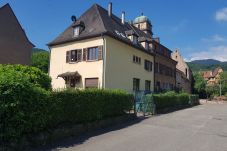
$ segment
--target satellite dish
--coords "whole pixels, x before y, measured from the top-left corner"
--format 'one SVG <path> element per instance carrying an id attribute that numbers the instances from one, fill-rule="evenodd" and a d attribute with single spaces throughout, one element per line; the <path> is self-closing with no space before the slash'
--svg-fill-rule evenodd
<path id="1" fill-rule="evenodd" d="M 71 20 L 74 22 L 76 22 L 77 18 L 76 20 L 76 16 L 72 15 L 74 16 L 71 16 Z"/>

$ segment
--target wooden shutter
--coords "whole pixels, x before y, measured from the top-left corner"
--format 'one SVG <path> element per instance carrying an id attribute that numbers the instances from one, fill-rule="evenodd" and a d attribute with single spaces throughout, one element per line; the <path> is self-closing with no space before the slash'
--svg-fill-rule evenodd
<path id="1" fill-rule="evenodd" d="M 98 46 L 98 60 L 102 60 L 103 58 L 103 46 Z"/>
<path id="2" fill-rule="evenodd" d="M 70 57 L 71 59 L 70 54 L 71 54 L 70 51 L 67 51 L 66 54 L 66 63 L 70 62 Z"/>
<path id="3" fill-rule="evenodd" d="M 78 49 L 80 50 L 77 50 L 77 60 L 78 62 L 82 61 L 82 49 Z"/>
<path id="4" fill-rule="evenodd" d="M 87 61 L 87 48 L 84 48 L 83 51 L 83 61 Z"/>

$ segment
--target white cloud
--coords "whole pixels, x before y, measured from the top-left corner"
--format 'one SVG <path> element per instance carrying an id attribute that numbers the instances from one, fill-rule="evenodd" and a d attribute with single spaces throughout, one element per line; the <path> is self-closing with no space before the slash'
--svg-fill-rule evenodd
<path id="1" fill-rule="evenodd" d="M 225 37 L 223 37 L 219 35 L 215 35 L 211 38 L 213 38 L 213 40 L 218 42 L 219 41 L 225 41 L 226 40 Z"/>
<path id="2" fill-rule="evenodd" d="M 205 51 L 200 51 L 196 53 L 192 53 L 187 60 L 194 61 L 192 60 L 208 59 L 215 59 L 221 61 L 227 61 L 227 46 L 223 45 L 219 45 L 221 46 L 211 47 L 207 49 L 209 50 Z"/>
<path id="3" fill-rule="evenodd" d="M 213 37 L 206 38 L 202 38 L 202 41 L 205 42 L 223 42 L 227 40 L 226 37 L 224 37 L 220 35 L 216 34 L 216 35 L 211 36 Z"/>
<path id="4" fill-rule="evenodd" d="M 185 62 L 189 62 L 193 60 L 186 58 L 184 58 L 184 59 Z"/>
<path id="5" fill-rule="evenodd" d="M 227 7 L 226 7 L 224 8 L 223 8 L 217 11 L 215 17 L 217 21 L 227 21 Z"/>

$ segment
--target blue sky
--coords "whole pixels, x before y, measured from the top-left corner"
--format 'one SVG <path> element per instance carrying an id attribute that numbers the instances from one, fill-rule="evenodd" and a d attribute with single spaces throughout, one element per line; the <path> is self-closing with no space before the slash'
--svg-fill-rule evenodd
<path id="1" fill-rule="evenodd" d="M 180 49 L 181 53 L 185 59 L 190 60 L 211 58 L 220 60 L 227 61 L 227 0 L 158 0 L 142 0 L 138 1 L 126 0 L 112 0 L 113 6 L 113 12 L 115 15 L 120 16 L 121 12 L 126 11 L 126 20 L 132 20 L 143 12 L 147 16 L 150 18 L 153 26 L 153 32 L 155 37 L 160 37 L 162 43 L 170 49 L 173 50 L 176 48 Z M 21 24 L 25 30 L 28 37 L 38 48 L 48 49 L 46 44 L 51 41 L 63 31 L 71 22 L 71 16 L 74 15 L 79 16 L 90 7 L 94 3 L 98 3 L 106 9 L 109 1 L 101 0 L 53 0 L 0 0 L 0 6 L 9 3 L 14 11 Z"/>

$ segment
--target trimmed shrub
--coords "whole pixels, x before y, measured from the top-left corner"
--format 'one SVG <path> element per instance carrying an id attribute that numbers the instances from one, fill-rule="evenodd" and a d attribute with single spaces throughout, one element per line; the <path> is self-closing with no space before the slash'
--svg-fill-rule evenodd
<path id="1" fill-rule="evenodd" d="M 172 92 L 166 92 L 168 93 L 158 94 L 154 94 L 153 97 L 154 95 L 154 100 L 156 105 L 156 109 L 158 110 L 167 108 L 181 106 L 188 105 L 189 101 L 189 95 L 186 93 L 176 94 L 178 93 Z"/>
<path id="2" fill-rule="evenodd" d="M 5 74 L 9 73 L 14 72 L 14 74 L 23 74 L 24 77 L 27 77 L 27 80 L 29 80 L 29 82 L 38 87 L 45 88 L 43 89 L 50 90 L 51 88 L 51 78 L 45 73 L 40 70 L 40 69 L 33 67 L 18 65 L 0 65 L 0 74 L 7 73 Z M 6 74 L 5 76 L 7 76 Z"/>
<path id="3" fill-rule="evenodd" d="M 61 125 L 71 125 L 79 123 L 87 123 L 93 121 L 100 120 L 112 117 L 123 115 L 129 110 L 132 109 L 133 103 L 132 95 L 128 94 L 125 92 L 117 90 L 98 90 L 94 89 L 84 90 L 69 90 L 54 92 L 46 91 L 45 89 L 41 88 L 39 84 L 34 84 L 31 80 L 31 76 L 25 76 L 29 73 L 20 72 L 9 65 L 6 69 L 2 66 L 1 71 L 5 70 L 5 72 L 0 72 L 0 143 L 0 147 L 2 142 L 6 144 L 13 143 L 20 144 L 22 140 L 21 138 L 38 133 L 45 130 L 52 129 Z"/>
<path id="4" fill-rule="evenodd" d="M 52 118 L 53 122 L 49 122 L 54 124 L 67 123 L 84 123 L 97 120 L 105 119 L 105 118 L 117 116 L 125 114 L 125 111 L 132 109 L 133 103 L 132 95 L 131 95 L 119 90 L 106 90 L 90 89 L 85 90 L 69 90 L 54 92 L 50 96 L 52 104 L 51 113 L 54 113 Z"/>
<path id="5" fill-rule="evenodd" d="M 189 95 L 189 104 L 192 105 L 199 105 L 200 104 L 199 99 L 199 95 L 193 94 L 191 95 Z"/>

